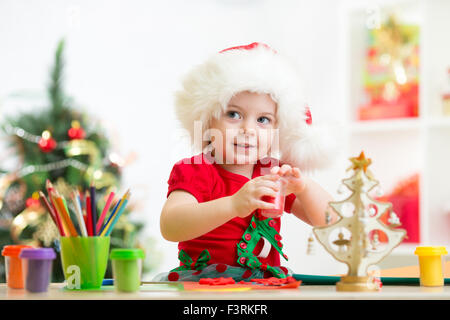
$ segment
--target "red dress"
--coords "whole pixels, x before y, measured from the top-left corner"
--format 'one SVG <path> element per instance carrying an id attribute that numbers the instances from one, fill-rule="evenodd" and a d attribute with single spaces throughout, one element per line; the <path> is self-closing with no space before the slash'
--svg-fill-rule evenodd
<path id="1" fill-rule="evenodd" d="M 244 176 L 227 171 L 218 164 L 214 162 L 214 158 L 209 154 L 202 153 L 195 156 L 178 161 L 174 166 L 169 177 L 167 198 L 172 191 L 181 189 L 190 193 L 201 203 L 232 195 L 240 189 L 249 179 Z M 208 264 L 222 263 L 233 266 L 238 266 L 237 246 L 256 211 L 244 218 L 237 217 L 201 236 L 191 240 L 179 242 L 178 249 L 186 252 L 192 259 L 196 259 L 204 249 L 208 249 L 211 258 Z M 258 161 L 254 168 L 252 178 L 268 174 L 271 167 L 283 165 L 276 158 L 266 158 Z M 277 250 L 272 247 L 267 258 L 258 258 L 261 262 L 275 267 L 280 265 L 280 256 Z M 290 213 L 295 197 L 294 193 L 286 196 L 284 211 Z M 262 239 L 255 248 L 254 253 L 259 254 L 263 246 Z M 273 227 L 280 232 L 280 218 L 275 218 L 276 225 Z"/>

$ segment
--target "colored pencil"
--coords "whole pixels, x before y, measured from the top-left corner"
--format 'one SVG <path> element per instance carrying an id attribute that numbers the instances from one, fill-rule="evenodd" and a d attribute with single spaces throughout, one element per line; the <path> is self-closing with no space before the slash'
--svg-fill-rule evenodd
<path id="1" fill-rule="evenodd" d="M 50 215 L 54 223 L 59 231 L 60 235 L 63 236 L 63 232 L 62 228 L 58 223 L 58 222 L 56 218 L 56 214 L 48 201 L 46 197 L 42 191 L 39 191 L 40 198 L 41 200 L 41 204 L 42 202 L 44 207 L 45 206 L 49 212 Z"/>
<path id="2" fill-rule="evenodd" d="M 109 236 L 114 228 L 115 225 L 119 219 L 125 208 L 127 204 L 128 200 L 128 198 L 126 198 L 121 205 L 119 210 L 115 215 L 114 219 L 111 223 L 111 224 L 108 228 L 108 229 L 105 234 L 105 236 Z"/>
<path id="3" fill-rule="evenodd" d="M 100 236 L 106 236 L 106 234 L 107 234 L 117 215 L 117 214 L 120 210 L 124 202 L 124 201 L 122 198 L 116 207 L 116 210 L 112 213 L 110 218 L 107 224 L 105 224 L 104 228 L 103 228 L 101 233 Z"/>
<path id="4" fill-rule="evenodd" d="M 74 206 L 75 216 L 79 226 L 80 236 L 86 237 L 87 236 L 109 236 L 113 230 L 115 225 L 120 218 L 125 209 L 131 194 L 129 189 L 115 205 L 111 213 L 106 217 L 112 206 L 115 194 L 114 190 L 110 192 L 100 215 L 97 214 L 96 189 L 92 183 L 88 190 L 86 190 L 86 194 L 81 195 L 79 190 L 74 190 L 69 194 Z M 71 214 L 67 205 L 66 199 L 54 188 L 51 182 L 47 178 L 46 186 L 48 197 L 41 191 L 39 193 L 41 203 L 47 209 L 61 236 L 75 237 L 79 236 L 77 229 L 71 218 Z M 82 202 L 83 195 L 85 201 Z"/>
<path id="5" fill-rule="evenodd" d="M 103 230 L 101 236 L 109 236 L 125 208 L 129 198 L 130 194 L 129 189 L 124 195 L 121 200 L 120 206 L 118 206 L 118 208 L 114 214 L 114 215 L 110 220 Z"/>
<path id="6" fill-rule="evenodd" d="M 81 195 L 80 194 L 78 190 L 76 190 L 75 193 L 75 195 L 79 211 L 81 215 L 81 216 L 85 231 L 86 231 L 86 236 L 88 236 L 87 227 L 87 223 L 86 214 L 84 209 L 82 205 Z"/>
<path id="7" fill-rule="evenodd" d="M 66 234 L 66 230 L 65 230 L 59 213 L 56 207 L 55 202 L 52 195 L 54 190 L 53 186 L 49 180 L 47 178 L 46 183 L 46 187 L 49 199 L 50 199 L 50 203 L 52 206 L 53 210 L 55 214 L 55 217 L 59 226 L 61 233 L 62 231 L 61 236 L 65 236 Z"/>
<path id="8" fill-rule="evenodd" d="M 75 210 L 78 222 L 82 236 L 87 237 L 87 231 L 81 208 L 80 202 L 78 196 L 75 191 L 72 194 L 72 198 L 75 208 Z"/>
<path id="9" fill-rule="evenodd" d="M 61 196 L 64 207 L 66 213 L 67 212 L 69 218 L 73 225 L 73 223 L 71 217 L 70 212 L 67 205 L 66 200 L 64 197 L 64 196 L 58 194 L 60 198 Z"/>
<path id="10" fill-rule="evenodd" d="M 114 217 L 115 214 L 118 210 L 123 202 L 124 198 L 124 196 L 121 197 L 119 201 L 118 201 L 114 207 L 114 208 L 108 218 L 107 221 L 102 228 L 100 234 L 103 234 L 106 229 L 110 224 L 110 223 Z"/>
<path id="11" fill-rule="evenodd" d="M 64 196 L 60 195 L 58 191 L 56 191 L 56 195 L 55 202 L 60 212 L 61 217 L 66 220 L 67 231 L 66 234 L 70 234 L 73 236 L 78 236 L 78 233 L 72 221 L 70 213 L 65 199 Z"/>
<path id="12" fill-rule="evenodd" d="M 61 210 L 58 205 L 56 199 L 56 195 L 54 190 L 52 190 L 49 196 L 50 200 L 51 198 L 51 202 L 54 206 L 54 210 L 55 208 L 56 215 L 59 219 L 64 235 L 65 236 L 70 236 L 69 228 L 68 227 L 66 221 L 63 217 Z"/>
<path id="13" fill-rule="evenodd" d="M 97 217 L 96 198 L 96 190 L 93 184 L 92 183 L 90 187 L 91 205 L 92 224 L 93 228 L 92 226 L 93 237 L 97 235 L 97 227 L 96 229 L 97 223 Z"/>
<path id="14" fill-rule="evenodd" d="M 109 224 L 115 213 L 119 207 L 122 202 L 122 199 L 120 199 L 115 205 L 105 224 L 102 227 L 99 234 L 102 234 L 103 232 Z"/>
<path id="15" fill-rule="evenodd" d="M 53 209 L 47 199 L 45 195 L 42 191 L 39 191 L 39 199 L 42 201 L 40 201 L 43 206 L 46 207 L 52 219 L 55 224 L 56 225 L 57 225 L 56 218 L 55 218 Z"/>
<path id="16" fill-rule="evenodd" d="M 85 195 L 86 202 L 85 206 L 86 208 L 86 212 L 87 228 L 88 236 L 93 236 L 92 216 L 91 211 L 91 199 L 89 193 L 89 191 L 86 191 L 86 197 Z"/>
<path id="17" fill-rule="evenodd" d="M 110 192 L 110 193 L 107 200 L 97 224 L 96 229 L 97 227 L 97 234 L 99 234 L 104 220 L 107 212 L 109 211 L 111 204 L 115 194 L 114 192 Z"/>
<path id="18" fill-rule="evenodd" d="M 58 207 L 60 211 L 62 219 L 64 220 L 69 232 L 69 236 L 75 237 L 79 235 L 78 234 L 70 218 L 69 214 L 66 210 L 66 206 L 64 205 L 64 201 L 62 197 L 58 195 L 57 194 L 56 200 L 56 204 Z"/>

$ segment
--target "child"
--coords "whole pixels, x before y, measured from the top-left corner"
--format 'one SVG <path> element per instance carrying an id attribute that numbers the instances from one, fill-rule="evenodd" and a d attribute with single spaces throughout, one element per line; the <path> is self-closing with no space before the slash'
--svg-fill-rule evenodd
<path id="1" fill-rule="evenodd" d="M 287 259 L 282 250 L 279 215 L 263 215 L 261 210 L 275 210 L 275 204 L 264 200 L 268 197 L 277 198 L 277 191 L 286 196 L 283 204 L 285 211 L 314 226 L 325 224 L 325 212 L 331 196 L 311 179 L 303 175 L 301 171 L 321 167 L 327 160 L 319 145 L 313 141 L 311 113 L 302 100 L 298 78 L 293 69 L 279 54 L 265 44 L 253 43 L 246 46 L 234 47 L 220 51 L 188 74 L 183 84 L 183 90 L 177 93 L 176 113 L 184 128 L 189 131 L 194 145 L 201 145 L 201 152 L 193 157 L 181 160 L 174 165 L 168 181 L 167 201 L 162 209 L 160 223 L 162 235 L 166 240 L 178 242 L 180 265 L 169 273 L 159 276 L 160 280 L 183 280 L 196 281 L 202 278 L 232 277 L 236 281 L 275 276 L 282 279 L 290 274 L 288 269 L 280 266 L 280 254 Z M 281 152 L 281 161 L 270 155 Z"/>

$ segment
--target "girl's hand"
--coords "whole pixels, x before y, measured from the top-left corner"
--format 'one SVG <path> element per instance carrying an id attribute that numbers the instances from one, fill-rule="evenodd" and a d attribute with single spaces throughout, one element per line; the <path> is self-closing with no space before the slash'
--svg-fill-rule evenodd
<path id="1" fill-rule="evenodd" d="M 307 185 L 306 179 L 302 175 L 300 170 L 285 163 L 282 167 L 276 166 L 271 169 L 271 174 L 277 175 L 283 178 L 280 180 L 282 181 L 285 195 L 292 194 L 290 193 L 298 194 L 304 191 Z"/>
<path id="2" fill-rule="evenodd" d="M 264 196 L 268 196 L 275 197 L 279 187 L 276 181 L 279 180 L 279 176 L 275 174 L 273 175 L 267 175 L 258 177 L 250 180 L 243 185 L 241 189 L 231 196 L 232 204 L 237 216 L 242 218 L 247 216 L 257 209 L 275 209 L 275 204 L 260 200 Z"/>

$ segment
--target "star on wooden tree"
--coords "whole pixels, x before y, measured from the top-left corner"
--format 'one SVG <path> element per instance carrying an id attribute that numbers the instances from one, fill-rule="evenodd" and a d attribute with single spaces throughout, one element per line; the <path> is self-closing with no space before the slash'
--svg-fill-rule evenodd
<path id="1" fill-rule="evenodd" d="M 351 163 L 352 161 L 352 166 L 351 166 L 346 170 L 354 170 L 363 169 L 364 173 L 368 172 L 367 171 L 367 167 L 372 163 L 371 159 L 367 159 L 365 156 L 364 152 L 362 151 L 358 157 L 354 157 L 350 158 Z"/>

